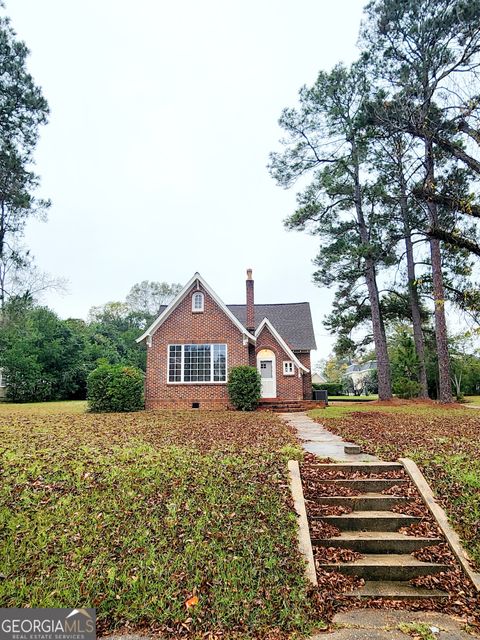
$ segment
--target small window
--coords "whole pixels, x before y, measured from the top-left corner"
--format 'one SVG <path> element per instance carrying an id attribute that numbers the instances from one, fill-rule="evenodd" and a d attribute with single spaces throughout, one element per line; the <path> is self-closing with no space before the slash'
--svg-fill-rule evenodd
<path id="1" fill-rule="evenodd" d="M 204 310 L 204 297 L 203 293 L 199 292 L 197 292 L 193 294 L 192 299 L 192 312 L 203 312 Z"/>
<path id="2" fill-rule="evenodd" d="M 290 375 L 294 375 L 294 363 L 291 361 L 284 361 L 283 364 L 283 374 L 286 376 Z"/>
<path id="3" fill-rule="evenodd" d="M 6 383 L 6 379 L 2 369 L 0 369 L 0 388 L 4 388 L 7 386 Z"/>

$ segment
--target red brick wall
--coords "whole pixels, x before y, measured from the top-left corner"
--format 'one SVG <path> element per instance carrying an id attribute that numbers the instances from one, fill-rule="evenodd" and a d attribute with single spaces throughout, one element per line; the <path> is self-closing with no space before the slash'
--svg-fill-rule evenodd
<path id="1" fill-rule="evenodd" d="M 296 352 L 295 354 L 301 363 L 309 370 L 308 373 L 304 373 L 303 380 L 303 392 L 305 400 L 311 400 L 313 396 L 312 392 L 311 365 L 311 361 L 310 352 L 304 353 Z"/>
<path id="2" fill-rule="evenodd" d="M 168 344 L 187 344 L 216 343 L 227 344 L 227 372 L 231 367 L 249 364 L 248 345 L 244 346 L 241 332 L 218 306 L 205 290 L 199 288 L 204 294 L 204 313 L 192 313 L 192 295 L 196 288 L 194 284 L 180 304 L 152 336 L 152 344 L 147 351 L 147 370 L 145 388 L 146 409 L 165 408 L 192 408 L 192 403 L 198 402 L 201 409 L 223 409 L 229 406 L 226 383 L 167 383 L 168 365 Z"/>
<path id="3" fill-rule="evenodd" d="M 292 359 L 282 348 L 266 326 L 257 338 L 256 349 L 256 354 L 263 349 L 269 349 L 275 353 L 276 359 L 276 386 L 278 399 L 295 400 L 300 400 L 304 399 L 304 389 L 303 376 L 298 377 L 298 369 L 295 365 L 295 375 L 286 377 L 283 373 L 283 361 Z"/>

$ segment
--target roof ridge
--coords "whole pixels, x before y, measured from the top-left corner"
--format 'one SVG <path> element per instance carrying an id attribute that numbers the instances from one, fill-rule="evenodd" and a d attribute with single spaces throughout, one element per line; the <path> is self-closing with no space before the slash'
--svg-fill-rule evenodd
<path id="1" fill-rule="evenodd" d="M 307 301 L 303 301 L 299 302 L 277 303 L 254 303 L 254 306 L 281 306 L 304 304 L 311 304 Z M 246 306 L 246 303 L 234 303 L 233 304 L 229 304 L 225 305 L 228 307 L 233 306 Z"/>

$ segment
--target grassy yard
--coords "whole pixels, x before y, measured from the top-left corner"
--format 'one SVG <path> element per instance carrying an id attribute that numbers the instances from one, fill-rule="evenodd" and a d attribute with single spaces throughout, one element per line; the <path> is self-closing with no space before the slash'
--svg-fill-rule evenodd
<path id="1" fill-rule="evenodd" d="M 19 404 L 4 402 L 0 402 L 0 416 L 13 414 L 34 415 L 42 415 L 49 416 L 63 413 L 74 414 L 81 414 L 85 413 L 87 406 L 86 401 L 78 400 L 80 401 L 57 401 L 47 402 L 25 403 Z"/>
<path id="2" fill-rule="evenodd" d="M 296 519 L 290 502 L 285 465 L 295 441 L 289 429 L 276 417 L 267 414 L 168 412 L 98 415 L 85 414 L 82 403 L 52 403 L 35 406 L 0 405 L 0 524 L 2 543 L 0 550 L 0 607 L 96 607 L 101 633 L 124 627 L 128 630 L 146 628 L 167 634 L 217 638 L 287 637 L 310 632 L 315 622 L 296 542 Z"/>
<path id="3" fill-rule="evenodd" d="M 347 396 L 343 395 L 341 396 L 329 395 L 328 397 L 329 401 L 343 401 L 347 402 L 364 401 L 371 401 L 378 400 L 378 395 L 372 394 L 373 395 Z"/>
<path id="4" fill-rule="evenodd" d="M 447 409 L 439 405 L 423 403 L 394 404 L 390 406 L 374 405 L 368 403 L 349 406 L 330 406 L 325 409 L 312 411 L 311 416 L 326 424 L 328 429 L 362 445 L 364 450 L 388 460 L 393 460 L 399 457 L 410 457 L 416 461 L 433 487 L 457 530 L 480 568 L 480 411 L 459 407 Z"/>

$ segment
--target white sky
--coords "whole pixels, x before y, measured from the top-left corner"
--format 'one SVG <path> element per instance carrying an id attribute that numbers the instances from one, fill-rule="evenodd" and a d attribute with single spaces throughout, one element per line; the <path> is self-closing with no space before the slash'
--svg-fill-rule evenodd
<path id="1" fill-rule="evenodd" d="M 51 108 L 50 123 L 44 128 L 35 159 L 42 182 L 41 194 L 53 200 L 47 224 L 31 222 L 26 239 L 41 269 L 69 280 L 69 292 L 66 296 L 48 295 L 44 301 L 63 317 L 86 317 L 89 307 L 124 298 L 133 283 L 146 279 L 185 283 L 198 270 L 226 303 L 244 303 L 246 267 L 254 269 L 256 303 L 310 301 L 319 350 L 313 359 L 329 355 L 333 341 L 322 325 L 322 318 L 330 309 L 333 293 L 311 284 L 317 239 L 283 229 L 282 220 L 294 210 L 296 192 L 279 189 L 266 170 L 269 152 L 280 148 L 278 142 L 282 134 L 277 122 L 283 107 L 295 106 L 299 87 L 313 83 L 319 70 L 356 58 L 355 46 L 364 0 L 185 0 L 177 3 L 158 0 L 7 0 L 6 12 L 18 34 L 32 50 L 28 65 L 37 83 L 41 85 Z"/>

